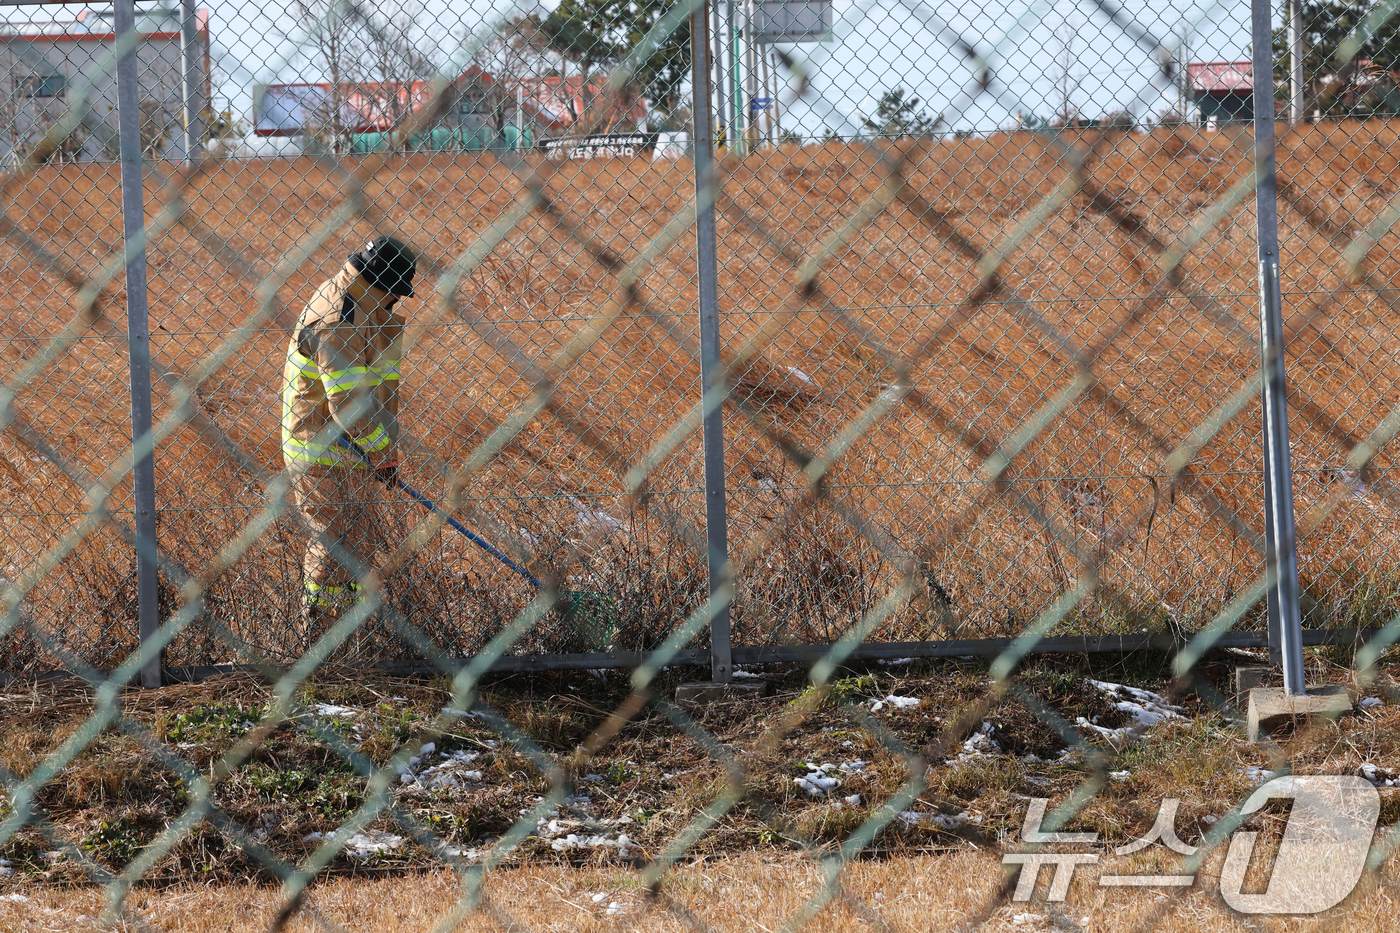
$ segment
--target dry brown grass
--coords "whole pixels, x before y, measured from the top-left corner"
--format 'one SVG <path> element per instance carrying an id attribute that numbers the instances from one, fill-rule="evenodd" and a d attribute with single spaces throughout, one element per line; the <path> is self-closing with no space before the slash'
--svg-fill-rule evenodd
<path id="1" fill-rule="evenodd" d="M 894 693 L 920 699 L 918 707 L 875 714 L 880 728 L 830 701 L 793 719 L 808 692 L 801 670 L 770 672 L 775 695 L 698 710 L 701 723 L 744 768 L 746 797 L 688 850 L 699 858 L 750 852 L 832 851 L 910 780 L 901 746 L 923 754 L 928 764 L 924 788 L 908 809 L 975 818 L 954 833 L 929 823 L 888 826 L 866 847 L 865 855 L 890 858 L 966 846 L 998 847 L 1016 836 L 1029 797 L 1064 798 L 1093 777 L 1096 755 L 1105 769 L 1128 773 L 1100 788 L 1073 824 L 1119 845 L 1148 831 L 1163 797 L 1179 798 L 1178 832 L 1191 843 L 1255 786 L 1245 769 L 1275 767 L 1270 751 L 1246 743 L 1239 727 L 1193 696 L 1181 697 L 1186 718 L 1161 725 L 1133 744 L 1100 744 L 1092 754 L 1062 757 L 1066 741 L 1032 709 L 1012 699 L 990 700 L 984 665 L 943 662 L 841 677 L 833 689 L 847 703 Z M 0 846 L 19 883 L 82 883 L 87 877 L 75 865 L 44 856 L 65 840 L 117 871 L 186 810 L 188 785 L 160 755 L 177 754 L 194 774 L 213 774 L 222 756 L 262 716 L 272 690 L 251 677 L 128 693 L 123 704 L 132 727 L 99 735 L 34 797 L 57 836 L 27 826 Z M 494 677 L 483 687 L 482 699 L 567 770 L 571 793 L 588 800 L 564 806 L 563 820 L 630 820 L 626 829 L 638 858 L 652 858 L 726 790 L 726 771 L 699 743 L 647 708 L 608 745 L 587 756 L 581 745 L 627 694 L 626 681 L 568 677 Z M 439 749 L 472 751 L 479 776 L 459 787 L 423 790 L 395 785 L 395 802 L 450 845 L 484 852 L 549 790 L 545 774 L 506 735 L 472 719 L 429 737 L 421 732 L 450 696 L 441 681 L 328 670 L 298 693 L 300 701 L 350 707 L 351 720 L 320 719 L 377 766 L 432 737 Z M 307 714 L 270 732 L 242 765 L 217 781 L 214 803 L 283 861 L 299 863 L 315 848 L 307 834 L 335 830 L 365 801 L 367 779 L 312 731 L 317 721 Z M 1017 675 L 1017 685 L 1071 724 L 1083 717 L 1111 729 L 1132 720 L 1084 680 L 1086 675 L 1164 690 L 1164 669 L 1150 659 L 1084 661 L 1065 658 L 1037 660 Z M 1400 706 L 1380 706 L 1287 740 L 1280 751 L 1300 773 L 1358 774 L 1365 761 L 1400 780 Z M 67 740 L 91 711 L 92 696 L 71 683 L 58 696 L 0 730 L 0 765 L 23 778 Z M 188 833 L 145 874 L 158 884 L 217 878 L 232 883 L 271 877 L 236 841 L 206 821 Z M 509 856 L 512 864 L 594 864 L 617 859 L 616 849 L 555 851 L 543 829 Z M 331 873 L 421 869 L 436 862 L 429 851 L 413 843 L 366 863 L 341 854 Z M 867 763 L 856 772 L 842 772 L 839 796 L 811 797 L 793 783 L 815 764 L 855 761 Z M 957 761 L 965 734 L 944 735 L 967 715 L 966 731 L 989 725 L 1001 751 Z M 1225 692 L 1230 669 L 1224 656 L 1203 663 L 1202 682 Z M 1385 823 L 1400 819 L 1400 786 L 1381 789 Z M 403 835 L 405 826 L 385 813 L 370 828 Z M 5 707 L 21 707 L 36 692 L 0 694 Z M 1384 667 L 1377 682 L 1394 699 L 1394 667 Z M 1309 680 L 1324 683 L 1344 672 L 1317 666 Z M 166 754 L 140 739 L 142 732 L 167 744 Z M 676 681 L 670 672 L 656 686 L 664 691 Z"/>
<path id="2" fill-rule="evenodd" d="M 1094 883 L 1101 873 L 1145 873 L 1160 867 L 1122 858 L 1078 871 L 1065 904 L 1046 904 L 1044 877 L 1035 901 L 1008 903 L 997 897 L 1002 875 L 999 854 L 962 851 L 954 854 L 849 864 L 841 875 L 846 896 L 828 905 L 806 928 L 841 933 L 870 930 L 935 931 L 966 929 L 969 921 L 984 920 L 987 933 L 1063 930 L 1144 931 L 1152 930 L 1212 933 L 1266 929 L 1389 933 L 1393 929 L 1397 878 L 1395 861 L 1388 863 L 1377 883 L 1368 877 L 1342 906 L 1314 918 L 1252 918 L 1233 913 L 1218 897 L 1218 858 L 1199 873 L 1195 887 L 1182 894 L 1100 888 Z M 489 875 L 485 887 L 487 911 L 469 914 L 456 929 L 469 932 L 509 929 L 595 933 L 628 930 L 674 933 L 695 928 L 681 919 L 688 916 L 714 931 L 779 930 L 822 888 L 823 872 L 808 860 L 752 854 L 681 865 L 669 875 L 662 889 L 673 910 L 646 901 L 636 872 L 615 868 L 560 869 L 547 867 L 500 870 Z M 285 929 L 293 933 L 332 929 L 394 933 L 428 930 L 447 916 L 462 890 L 456 875 L 441 872 L 388 879 L 338 879 L 316 887 Z M 135 891 L 127 903 L 156 929 L 197 933 L 267 930 L 286 901 L 278 888 L 251 886 L 183 886 L 161 891 Z M 92 930 L 105 904 L 100 891 L 29 888 L 23 902 L 0 900 L 0 931 Z M 129 921 L 114 928 L 123 931 L 141 929 Z"/>
<path id="3" fill-rule="evenodd" d="M 1109 327 L 1136 318 L 1099 359 L 1099 379 L 1153 434 L 1112 414 L 1100 398 L 1084 396 L 1007 473 L 1073 535 L 1122 598 L 1088 602 L 1066 631 L 1125 631 L 1199 622 L 1263 569 L 1249 543 L 1214 519 L 1198 493 L 1156 498 L 1165 454 L 1256 366 L 1252 200 L 1207 233 L 1185 263 L 1184 289 L 1144 308 L 1158 275 L 1150 239 L 1169 245 L 1249 171 L 1246 138 L 1163 129 L 1106 137 L 1086 171 L 1108 201 L 1137 217 L 1142 232 L 1130 237 L 1087 195 L 1076 195 L 1007 257 L 1003 279 L 1061 332 L 1092 346 Z M 1390 404 L 1400 341 L 1391 309 L 1341 280 L 1338 244 L 1376 216 L 1394 185 L 1396 127 L 1376 121 L 1319 126 L 1284 138 L 1279 168 L 1289 197 L 1281 222 L 1295 391 L 1356 437 L 1374 428 Z M 952 597 L 958 635 L 1000 635 L 1016 631 L 1085 565 L 1001 502 L 937 549 L 917 551 L 975 500 L 977 458 L 920 414 L 905 407 L 858 441 L 829 474 L 832 493 L 889 529 Z M 623 515 L 618 475 L 556 420 L 540 418 L 466 487 L 490 536 L 510 541 L 522 527 L 538 538 L 533 559 L 614 594 L 625 604 L 617 647 L 647 646 L 703 597 L 702 569 L 651 513 L 632 512 L 623 534 L 604 545 L 581 532 L 569 494 Z M 889 378 L 868 352 L 854 351 L 835 320 L 793 302 L 794 272 L 765 235 L 735 223 L 732 209 L 721 217 L 721 303 L 730 350 L 787 307 L 800 312 L 737 388 L 797 443 L 813 450 L 883 390 Z M 892 577 L 892 567 L 823 505 L 752 563 L 733 614 L 740 641 L 825 641 L 870 607 Z M 976 287 L 970 264 L 897 204 L 823 267 L 822 293 L 897 353 L 911 353 Z M 532 390 L 508 358 L 450 311 L 437 318 L 420 302 L 406 374 L 406 425 L 423 443 L 408 477 L 438 493 L 432 458 L 458 465 Z M 513 230 L 454 296 L 533 358 L 545 359 L 609 301 L 613 282 L 558 225 L 537 213 Z M 992 438 L 1004 438 L 1071 375 L 1070 358 L 1008 304 L 988 301 L 915 367 L 915 384 L 932 401 Z M 629 456 L 645 450 L 696 401 L 698 373 L 682 348 L 631 307 L 568 375 L 560 402 Z M 1067 176 L 1043 139 L 1023 133 L 927 145 L 911 153 L 908 176 L 921 195 L 976 247 L 993 243 Z M 341 183 L 308 160 L 218 165 L 192 181 L 184 195 L 211 229 L 245 253 L 261 276 L 342 200 Z M 461 255 L 520 195 L 520 181 L 492 157 L 415 156 L 390 163 L 368 188 L 376 209 L 441 264 Z M 882 180 L 869 151 L 831 144 L 731 163 L 725 189 L 736 205 L 806 250 L 848 220 Z M 237 277 L 188 231 L 173 231 L 151 247 L 152 331 L 162 367 L 185 371 L 255 312 L 254 281 Z M 1303 541 L 1302 576 L 1320 624 L 1364 624 L 1394 609 L 1396 521 L 1374 492 L 1359 486 L 1329 524 Z M 128 403 L 120 339 L 91 337 L 22 393 L 17 406 L 65 456 L 95 474 L 123 447 Z M 692 195 L 688 164 L 612 160 L 564 165 L 549 183 L 561 209 L 619 256 L 635 257 Z M 262 506 L 261 492 L 187 429 L 157 456 L 164 546 L 195 569 Z M 445 532 L 409 570 L 403 603 L 446 651 L 469 654 L 529 593 L 507 573 Z M 106 531 L 72 558 L 35 596 L 35 615 L 98 663 L 129 649 L 131 565 L 125 545 Z M 89 266 L 118 240 L 119 203 L 113 167 L 45 167 L 18 192 L 9 214 L 70 260 Z M 276 644 L 296 603 L 297 537 L 285 526 L 268 535 L 213 588 L 210 609 L 237 634 L 262 648 Z M 269 327 L 202 389 L 202 409 L 266 467 L 277 469 L 277 382 L 286 331 Z M 74 524 L 81 491 L 7 435 L 0 450 L 24 480 L 0 474 L 9 502 L 0 571 L 12 576 Z M 760 536 L 796 495 L 794 467 L 736 411 L 730 411 L 731 541 Z M 1193 464 L 1202 490 L 1259 530 L 1258 406 L 1222 431 Z M 71 295 L 5 244 L 0 257 L 17 276 L 0 321 L 0 359 L 11 368 L 69 315 Z M 1300 508 L 1335 490 L 1345 446 L 1306 412 L 1293 419 Z M 688 322 L 694 311 L 693 256 L 685 240 L 660 254 L 640 293 L 649 307 Z M 688 445 L 654 472 L 657 498 L 698 524 L 699 445 Z M 365 223 L 332 234 L 278 294 L 288 310 L 368 232 Z M 941 637 L 953 631 L 942 614 L 914 606 L 895 616 L 872 639 Z M 174 647 L 174 662 L 225 661 L 229 651 L 198 630 Z M 1381 282 L 1400 272 L 1393 233 L 1371 255 Z M 526 650 L 577 648 L 561 628 L 539 634 Z M 1309 301 L 1338 286 L 1337 303 L 1312 315 Z M 119 293 L 104 308 L 121 332 Z M 1390 476 L 1390 454 L 1383 450 L 1372 469 Z M 165 389 L 157 386 L 157 415 L 170 411 Z M 11 656 L 43 657 L 27 643 Z M 166 196 L 152 181 L 150 205 Z"/>
<path id="4" fill-rule="evenodd" d="M 1108 848 L 1144 836 L 1165 797 L 1181 801 L 1174 828 L 1189 845 L 1247 796 L 1256 783 L 1244 770 L 1287 762 L 1295 773 L 1358 774 L 1366 761 L 1400 779 L 1400 670 L 1392 657 L 1377 671 L 1376 686 L 1391 702 L 1283 738 L 1275 750 L 1248 744 L 1239 728 L 1192 696 L 1179 697 L 1187 717 L 1157 726 L 1134 743 L 1098 743 L 1103 769 L 1128 773 L 1102 785 L 1065 829 L 1099 832 L 1100 866 L 1080 871 L 1062 915 L 1045 902 L 1014 903 L 1001 890 L 1001 855 L 1014 849 L 1029 798 L 1048 797 L 1058 806 L 1093 776 L 1086 757 L 1057 758 L 1064 741 L 1016 701 L 997 702 L 976 719 L 993 723 L 1003 751 L 967 762 L 951 761 L 959 742 L 938 751 L 944 730 L 988 694 L 985 667 L 948 661 L 867 672 L 837 681 L 833 695 L 852 700 L 891 693 L 919 698 L 918 707 L 874 714 L 880 728 L 829 702 L 794 720 L 806 677 L 801 671 L 771 672 L 775 696 L 701 709 L 701 723 L 742 763 L 749 798 L 687 850 L 688 859 L 667 876 L 659 903 L 645 898 L 639 870 L 606 852 L 559 853 L 531 838 L 487 878 L 487 913 L 468 917 L 461 929 L 680 930 L 686 912 L 710 928 L 778 930 L 818 892 L 822 874 L 803 849 L 828 856 L 908 780 L 898 745 L 924 752 L 927 784 L 911 807 L 924 813 L 969 813 L 977 820 L 953 833 L 928 825 L 891 825 L 843 873 L 848 896 L 826 907 L 809 929 L 953 930 L 984 919 L 987 930 L 1271 930 L 1283 927 L 1234 915 L 1218 899 L 1220 853 L 1207 862 L 1193 888 L 1177 896 L 1097 887 L 1097 874 L 1171 872 L 1171 861 L 1156 847 L 1126 860 L 1109 856 Z M 573 774 L 573 792 L 589 794 L 592 818 L 635 817 L 629 829 L 644 861 L 653 857 L 723 791 L 723 773 L 698 744 L 647 710 Z M 35 796 L 56 833 L 116 871 L 188 805 L 174 774 L 127 734 L 106 732 Z M 363 782 L 306 730 L 307 720 L 274 731 L 245 765 L 217 783 L 216 804 L 285 860 L 298 863 L 311 852 L 305 834 L 337 827 L 362 800 Z M 200 824 L 155 866 L 127 903 L 158 930 L 266 930 L 285 900 L 256 862 L 207 824 Z M 315 883 L 288 929 L 422 930 L 443 917 L 461 890 L 457 879 L 411 843 L 401 853 L 365 862 L 341 855 Z M 436 737 L 440 747 L 477 749 L 483 778 L 467 787 L 421 794 L 397 787 L 394 800 L 453 844 L 483 851 L 547 788 L 538 770 L 477 719 Z M 243 676 L 126 694 L 123 706 L 128 719 L 168 743 L 200 774 L 215 774 L 214 763 L 259 714 L 271 688 Z M 383 677 L 332 669 L 309 681 L 299 699 L 349 706 L 358 713 L 337 728 L 378 764 L 415 735 L 449 695 L 439 679 Z M 624 683 L 572 676 L 490 678 L 482 697 L 555 758 L 565 762 L 628 690 Z M 40 856 L 53 844 L 28 827 L 0 847 L 13 872 L 0 879 L 0 930 L 92 929 L 105 901 L 74 867 Z M 0 731 L 0 763 L 23 776 L 60 746 L 92 708 L 92 691 L 77 682 L 33 683 L 0 696 L 0 706 L 18 712 Z M 1039 659 L 1024 666 L 1015 681 L 1070 722 L 1083 715 L 1112 727 L 1127 719 L 1085 681 L 1086 673 L 1163 690 L 1161 658 Z M 1397 869 L 1393 858 L 1345 904 L 1316 919 L 1289 920 L 1286 929 L 1390 930 Z M 861 803 L 842 807 L 797 791 L 791 779 L 811 762 L 852 759 L 868 760 L 868 769 L 846 775 L 839 794 L 860 793 Z M 1285 811 L 1274 806 L 1245 823 L 1269 845 L 1285 825 Z M 1382 787 L 1381 834 L 1400 821 L 1400 787 Z M 1225 689 L 1229 657 L 1208 657 L 1198 672 L 1215 689 Z M 1313 652 L 1309 680 L 1316 684 L 1345 674 Z M 383 816 L 371 828 L 403 832 Z M 1254 860 L 1260 887 L 1267 859 Z"/>

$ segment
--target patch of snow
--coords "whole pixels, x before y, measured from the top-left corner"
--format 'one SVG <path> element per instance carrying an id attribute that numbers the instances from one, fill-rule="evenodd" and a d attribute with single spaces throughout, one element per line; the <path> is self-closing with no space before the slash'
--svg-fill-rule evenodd
<path id="1" fill-rule="evenodd" d="M 813 797 L 821 797 L 826 795 L 843 783 L 838 779 L 830 776 L 821 768 L 809 770 L 805 776 L 793 778 L 793 783 Z M 810 762 L 807 767 L 812 769 Z"/>
<path id="2" fill-rule="evenodd" d="M 475 848 L 470 848 L 464 849 L 459 847 L 447 846 L 441 846 L 437 851 L 441 857 L 446 857 L 462 859 L 470 861 L 476 861 L 483 855 L 482 850 Z"/>
<path id="3" fill-rule="evenodd" d="M 599 903 L 607 899 L 608 895 L 605 893 L 597 893 L 590 896 L 593 903 Z"/>
<path id="4" fill-rule="evenodd" d="M 965 811 L 953 815 L 938 814 L 932 816 L 932 823 L 948 831 L 955 831 L 970 823 L 980 823 L 980 817 L 975 817 Z"/>
<path id="5" fill-rule="evenodd" d="M 358 715 L 359 711 L 348 707 L 340 706 L 324 703 L 316 703 L 311 706 L 311 711 L 317 715 L 345 719 L 351 719 Z"/>
<path id="6" fill-rule="evenodd" d="M 607 847 L 616 847 L 625 854 L 631 843 L 628 835 L 623 833 L 614 838 L 610 838 L 603 834 L 589 835 L 570 834 L 565 837 L 553 840 L 550 847 L 557 851 L 562 851 L 572 848 Z"/>
<path id="7" fill-rule="evenodd" d="M 626 905 L 614 901 L 609 904 L 604 913 L 609 916 L 618 914 L 622 912 L 626 909 Z"/>
<path id="8" fill-rule="evenodd" d="M 925 823 L 930 823 L 940 828 L 950 831 L 955 831 L 970 823 L 975 824 L 981 822 L 981 818 L 973 816 L 965 811 L 953 815 L 912 811 L 901 811 L 896 814 L 897 819 L 909 826 L 919 825 Z"/>
<path id="9" fill-rule="evenodd" d="M 1266 768 L 1255 766 L 1250 766 L 1240 770 L 1244 777 L 1253 784 L 1257 785 L 1261 785 L 1267 782 L 1276 776 L 1275 773 Z"/>
<path id="10" fill-rule="evenodd" d="M 877 660 L 877 664 L 888 667 L 905 666 L 915 663 L 916 659 L 911 657 L 883 660 Z"/>
<path id="11" fill-rule="evenodd" d="M 28 903 L 30 899 L 26 896 L 18 893 L 11 893 L 13 894 L 0 895 L 0 901 L 6 901 L 16 903 Z"/>
<path id="12" fill-rule="evenodd" d="M 12 863 L 8 860 L 0 858 L 0 876 L 5 876 L 13 874 Z"/>
<path id="13" fill-rule="evenodd" d="M 627 813 L 615 818 L 598 818 L 585 813 L 576 818 L 561 817 L 560 811 L 568 808 L 585 809 L 591 801 L 586 797 L 569 797 L 557 808 L 537 818 L 535 836 L 548 841 L 554 851 L 561 852 L 573 849 L 603 848 L 616 850 L 619 855 L 625 857 L 631 855 L 636 846 L 624 830 L 636 822 Z"/>
<path id="14" fill-rule="evenodd" d="M 1112 771 L 1108 772 L 1108 776 L 1115 781 L 1125 781 L 1132 777 L 1130 770 L 1122 770 L 1120 771 Z"/>
<path id="15" fill-rule="evenodd" d="M 585 775 L 583 779 L 585 782 L 596 783 L 600 783 L 605 780 L 602 776 L 594 773 L 590 773 Z"/>
<path id="16" fill-rule="evenodd" d="M 346 854 L 354 858 L 365 859 L 399 849 L 404 842 L 405 838 L 383 831 L 372 830 L 354 834 L 344 840 Z M 340 838 L 340 829 L 329 833 L 313 832 L 303 837 L 304 841 L 336 840 Z"/>
<path id="17" fill-rule="evenodd" d="M 1114 706 L 1118 709 L 1132 714 L 1136 721 L 1136 730 L 1139 732 L 1168 719 L 1182 719 L 1181 707 L 1170 703 L 1163 696 L 1143 689 L 1115 683 L 1090 679 L 1089 683 L 1115 700 Z"/>
<path id="18" fill-rule="evenodd" d="M 815 764 L 809 761 L 804 764 L 808 773 L 803 776 L 794 778 L 793 783 L 810 795 L 816 797 L 826 796 L 842 784 L 841 779 L 834 776 L 836 772 L 846 775 L 858 774 L 869 765 L 868 761 L 857 759 L 844 762 L 838 765 L 830 763 Z"/>
<path id="19" fill-rule="evenodd" d="M 450 707 L 443 707 L 441 711 L 443 714 L 465 718 L 484 718 L 482 713 L 462 710 Z"/>
<path id="20" fill-rule="evenodd" d="M 956 758 L 950 759 L 950 763 L 966 763 L 1002 751 L 1001 746 L 992 736 L 996 726 L 985 720 L 980 729 L 967 739 L 963 744 L 963 750 Z"/>
<path id="21" fill-rule="evenodd" d="M 764 677 L 763 674 L 737 669 L 732 670 L 732 676 L 738 678 L 760 679 Z"/>
<path id="22" fill-rule="evenodd" d="M 861 802 L 861 798 L 859 794 L 854 794 L 843 798 L 844 803 L 851 806 L 859 806 Z"/>
<path id="23" fill-rule="evenodd" d="M 444 761 L 418 771 L 422 758 L 415 756 L 409 760 L 408 765 L 400 770 L 400 783 L 411 785 L 416 789 L 428 791 L 446 788 L 458 788 L 481 782 L 484 778 L 483 771 L 466 767 L 480 757 L 480 752 L 457 750 L 450 753 L 440 753 Z M 420 750 L 424 758 L 436 749 L 434 743 L 429 743 Z"/>
<path id="24" fill-rule="evenodd" d="M 1378 697 L 1366 697 L 1360 701 L 1359 706 L 1362 709 L 1369 709 L 1383 705 L 1384 702 L 1382 698 Z"/>
<path id="25" fill-rule="evenodd" d="M 346 851 L 353 857 L 362 859 L 396 850 L 401 847 L 404 842 L 404 838 L 387 832 L 372 830 L 367 832 L 352 835 L 346 841 Z"/>
<path id="26" fill-rule="evenodd" d="M 897 709 L 905 709 L 917 707 L 921 702 L 918 698 L 897 696 L 892 694 L 883 699 L 871 701 L 871 706 L 872 712 L 878 711 L 888 705 Z"/>
<path id="27" fill-rule="evenodd" d="M 1018 925 L 1041 922 L 1046 921 L 1046 916 L 1028 912 L 1026 913 L 1017 913 L 1013 915 L 1012 920 L 1013 924 Z"/>

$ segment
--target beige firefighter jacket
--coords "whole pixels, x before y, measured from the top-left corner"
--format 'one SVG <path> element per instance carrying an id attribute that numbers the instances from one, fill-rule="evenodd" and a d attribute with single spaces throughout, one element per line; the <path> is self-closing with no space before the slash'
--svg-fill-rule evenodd
<path id="1" fill-rule="evenodd" d="M 369 285 L 349 263 L 334 278 L 322 285 L 302 312 L 288 349 L 284 373 L 282 429 L 284 459 L 288 467 L 316 464 L 364 467 L 361 457 L 335 442 L 341 433 L 368 452 L 391 454 L 399 441 L 398 396 L 404 318 L 392 312 L 393 295 Z M 365 406 L 357 418 L 355 405 L 363 400 Z"/>

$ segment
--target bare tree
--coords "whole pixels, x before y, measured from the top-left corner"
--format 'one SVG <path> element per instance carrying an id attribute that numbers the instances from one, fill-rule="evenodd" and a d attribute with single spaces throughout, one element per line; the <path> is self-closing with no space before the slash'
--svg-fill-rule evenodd
<path id="1" fill-rule="evenodd" d="M 387 121 L 386 130 L 394 131 L 405 125 L 415 108 L 413 86 L 415 82 L 429 82 L 439 69 L 433 57 L 421 51 L 423 44 L 414 40 L 412 33 L 417 17 L 406 11 L 393 19 L 372 16 L 361 20 L 360 37 L 362 60 L 366 65 L 366 78 L 374 85 L 372 93 Z"/>
<path id="2" fill-rule="evenodd" d="M 4 138 L 8 146 L 6 164 L 12 166 L 17 165 L 21 157 L 22 137 L 20 127 L 23 111 L 21 79 L 14 75 L 12 62 L 9 73 L 0 90 L 4 97 L 0 101 L 0 127 L 3 127 Z"/>
<path id="3" fill-rule="evenodd" d="M 1067 22 L 1055 33 L 1061 44 L 1061 52 L 1056 61 L 1058 74 L 1056 83 L 1059 100 L 1059 107 L 1052 124 L 1068 127 L 1078 124 L 1080 113 L 1079 108 L 1073 99 L 1083 80 L 1082 73 L 1075 75 L 1079 62 L 1073 46 L 1078 30 L 1072 23 Z"/>
<path id="4" fill-rule="evenodd" d="M 328 86 L 326 94 L 307 119 L 307 131 L 336 155 L 350 151 L 354 134 L 363 120 L 372 120 L 391 133 L 405 125 L 415 108 L 423 103 L 414 99 L 413 83 L 430 81 L 439 70 L 432 54 L 423 51 L 429 44 L 415 32 L 423 18 L 421 3 L 414 7 L 399 6 L 400 14 L 393 18 L 381 16 L 372 9 L 343 0 L 292 0 L 299 24 L 307 31 L 313 60 Z"/>
<path id="5" fill-rule="evenodd" d="M 24 160 L 76 162 L 91 131 L 81 121 L 60 138 L 43 142 L 67 114 L 65 78 L 41 58 L 17 54 L 10 48 L 3 52 L 3 76 L 0 80 L 0 131 L 8 148 L 6 163 L 14 167 Z"/>
<path id="6" fill-rule="evenodd" d="M 346 98 L 345 83 L 357 76 L 354 57 L 354 27 L 349 16 L 349 6 L 341 0 L 293 0 L 293 7 L 299 25 L 308 31 L 311 47 L 329 83 L 328 95 L 308 118 L 306 128 L 309 135 L 318 140 L 331 152 L 338 155 L 349 151 L 353 128 L 345 123 Z"/>
<path id="7" fill-rule="evenodd" d="M 514 110 L 516 89 L 525 86 L 529 97 L 534 97 L 532 84 L 545 76 L 561 72 L 565 59 L 551 48 L 549 36 L 542 30 L 539 13 L 512 18 L 482 44 L 472 62 L 491 78 L 480 89 L 496 130 L 500 132 L 511 122 Z"/>

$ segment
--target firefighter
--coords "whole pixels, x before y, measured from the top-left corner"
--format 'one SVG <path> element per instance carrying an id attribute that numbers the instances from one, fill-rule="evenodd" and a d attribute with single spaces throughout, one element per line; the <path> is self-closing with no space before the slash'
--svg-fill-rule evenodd
<path id="1" fill-rule="evenodd" d="M 361 594 L 355 568 L 370 569 L 379 545 L 379 484 L 394 482 L 398 467 L 398 392 L 405 318 L 394 310 L 402 298 L 412 297 L 416 255 L 410 247 L 393 237 L 377 236 L 352 256 L 336 276 L 319 287 L 300 315 L 289 345 L 284 372 L 282 431 L 283 454 L 299 510 L 309 526 L 311 539 L 303 560 L 303 610 L 298 635 L 304 646 L 319 637 L 324 626 L 355 604 Z"/>

